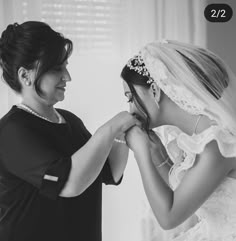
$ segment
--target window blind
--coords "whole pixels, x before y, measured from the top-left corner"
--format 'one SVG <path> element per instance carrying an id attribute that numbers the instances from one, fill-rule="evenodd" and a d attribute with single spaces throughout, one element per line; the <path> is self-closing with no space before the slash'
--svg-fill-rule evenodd
<path id="1" fill-rule="evenodd" d="M 38 0 L 34 1 L 30 0 L 22 0 L 22 7 L 23 21 L 32 20 L 32 10 L 34 8 L 35 16 L 38 16 L 39 20 L 47 23 L 56 30 L 72 40 L 75 46 L 79 51 L 81 53 L 109 53 L 119 48 L 119 42 L 118 40 L 121 33 L 122 19 L 121 13 L 123 8 L 122 0 L 47 0 Z"/>

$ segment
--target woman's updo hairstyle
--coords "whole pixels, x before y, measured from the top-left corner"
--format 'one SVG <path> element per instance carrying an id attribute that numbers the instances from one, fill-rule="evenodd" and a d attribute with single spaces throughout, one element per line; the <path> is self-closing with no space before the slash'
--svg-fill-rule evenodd
<path id="1" fill-rule="evenodd" d="M 8 85 L 17 93 L 21 93 L 22 87 L 18 79 L 18 71 L 21 66 L 28 70 L 36 69 L 37 71 L 36 78 L 34 83 L 36 92 L 41 96 L 43 94 L 40 88 L 40 79 L 46 72 L 60 66 L 71 54 L 73 46 L 72 41 L 64 37 L 59 33 L 55 31 L 48 25 L 46 23 L 34 21 L 30 21 L 19 24 L 16 23 L 8 25 L 6 29 L 2 34 L 0 40 L 0 65 L 3 71 L 3 78 Z"/>

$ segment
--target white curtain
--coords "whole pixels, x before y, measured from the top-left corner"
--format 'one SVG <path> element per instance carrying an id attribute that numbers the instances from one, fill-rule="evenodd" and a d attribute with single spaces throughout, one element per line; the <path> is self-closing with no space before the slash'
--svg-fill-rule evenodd
<path id="1" fill-rule="evenodd" d="M 121 70 L 126 61 L 136 53 L 144 44 L 157 39 L 173 39 L 205 46 L 206 42 L 205 24 L 203 16 L 205 1 L 187 0 L 50 0 L 0 0 L 0 31 L 2 32 L 8 24 L 16 22 L 20 23 L 27 20 L 39 20 L 48 22 L 52 27 L 64 33 L 65 36 L 72 38 L 75 44 L 75 49 L 69 61 L 69 70 L 73 79 L 68 87 L 65 100 L 56 106 L 70 110 L 81 117 L 87 127 L 92 133 L 102 124 L 118 112 L 128 108 L 122 89 L 122 81 L 120 77 Z M 103 241 L 151 241 L 156 240 L 161 241 L 167 239 L 163 235 L 151 213 L 142 185 L 138 169 L 132 154 L 130 156 L 122 184 L 117 187 L 108 186 L 104 187 L 103 206 Z M 7 112 L 10 107 L 19 100 L 4 84 L 0 82 L 0 116 Z M 99 21 L 105 25 L 95 29 L 94 24 Z M 99 16 L 105 17 L 101 22 Z M 77 16 L 85 16 L 82 20 Z M 103 8 L 103 13 L 99 12 Z"/>

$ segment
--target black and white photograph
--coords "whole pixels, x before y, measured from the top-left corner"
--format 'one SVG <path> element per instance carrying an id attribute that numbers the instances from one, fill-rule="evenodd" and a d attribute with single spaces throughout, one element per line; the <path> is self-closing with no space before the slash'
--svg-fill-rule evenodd
<path id="1" fill-rule="evenodd" d="M 236 241 L 236 26 L 236 1 L 229 0 L 0 0 L 0 220 L 0 241 Z"/>

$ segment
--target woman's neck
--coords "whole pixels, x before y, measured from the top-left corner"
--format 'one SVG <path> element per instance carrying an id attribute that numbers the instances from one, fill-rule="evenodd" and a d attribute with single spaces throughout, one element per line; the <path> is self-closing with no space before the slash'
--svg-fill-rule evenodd
<path id="1" fill-rule="evenodd" d="M 20 102 L 25 105 L 40 115 L 47 118 L 48 119 L 54 122 L 57 122 L 58 118 L 56 114 L 55 115 L 55 110 L 53 106 L 54 105 L 51 105 L 35 100 L 25 98 Z"/>

